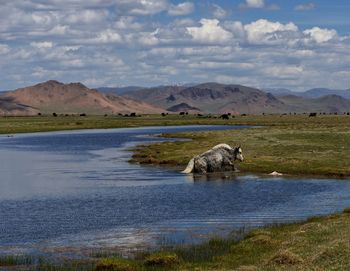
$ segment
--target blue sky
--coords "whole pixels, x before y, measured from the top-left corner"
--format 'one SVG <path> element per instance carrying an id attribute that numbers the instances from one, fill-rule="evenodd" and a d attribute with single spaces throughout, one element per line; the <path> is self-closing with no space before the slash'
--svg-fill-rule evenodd
<path id="1" fill-rule="evenodd" d="M 342 0 L 331 1 L 321 0 L 317 1 L 247 0 L 217 1 L 163 0 L 15 0 L 10 1 L 0 0 L 0 90 L 8 90 L 52 79 L 64 82 L 81 82 L 90 87 L 109 86 L 178 84 L 214 81 L 224 83 L 242 84 L 262 88 L 288 88 L 294 90 L 303 90 L 315 87 L 324 87 L 342 89 L 350 89 L 350 21 L 347 16 L 350 12 L 350 1 Z"/>

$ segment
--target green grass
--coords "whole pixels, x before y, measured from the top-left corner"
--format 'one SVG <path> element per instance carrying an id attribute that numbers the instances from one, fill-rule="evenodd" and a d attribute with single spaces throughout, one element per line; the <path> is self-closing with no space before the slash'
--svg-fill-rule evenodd
<path id="1" fill-rule="evenodd" d="M 5 256 L 0 256 L 0 267 L 7 266 L 27 265 L 31 265 L 34 261 L 34 259 L 32 256 L 22 255 L 3 255 Z"/>
<path id="2" fill-rule="evenodd" d="M 250 116 L 236 118 L 229 122 L 236 124 L 246 124 L 263 126 L 259 128 L 233 130 L 168 134 L 164 136 L 193 139 L 190 141 L 166 142 L 136 147 L 132 161 L 144 164 L 156 164 L 179 167 L 184 167 L 192 157 L 201 153 L 220 143 L 226 143 L 233 146 L 242 145 L 245 162 L 238 164 L 242 173 L 260 173 L 264 174 L 276 171 L 286 174 L 299 175 L 317 175 L 343 177 L 350 177 L 350 116 L 320 116 L 316 118 L 310 118 L 306 116 Z"/>
<path id="3" fill-rule="evenodd" d="M 105 129 L 110 128 L 132 127 L 151 126 L 188 125 L 199 124 L 197 125 L 210 124 L 229 124 L 227 121 L 215 118 L 202 118 L 191 115 L 186 116 L 170 115 L 163 117 L 160 115 L 144 115 L 140 117 L 129 117 L 115 116 L 109 115 L 111 116 L 89 116 L 85 117 L 75 116 L 60 116 L 56 117 L 50 116 L 20 117 L 0 117 L 0 134 L 7 134 L 51 131 L 101 128 Z"/>

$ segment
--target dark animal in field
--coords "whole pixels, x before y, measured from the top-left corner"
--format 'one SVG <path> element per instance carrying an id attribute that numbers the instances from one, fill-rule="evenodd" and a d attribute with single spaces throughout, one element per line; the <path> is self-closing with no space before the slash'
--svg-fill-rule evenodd
<path id="1" fill-rule="evenodd" d="M 227 114 L 223 114 L 219 117 L 226 120 L 230 119 L 229 118 L 229 115 Z"/>
<path id="2" fill-rule="evenodd" d="M 236 171 L 236 169 L 233 163 L 236 160 L 243 161 L 242 150 L 240 146 L 233 148 L 226 144 L 220 144 L 215 146 L 211 149 L 191 159 L 188 164 L 186 168 L 182 173 L 199 173 L 203 174 L 211 172 Z"/>
<path id="3" fill-rule="evenodd" d="M 316 117 L 317 115 L 317 113 L 311 113 L 310 112 L 309 117 Z"/>

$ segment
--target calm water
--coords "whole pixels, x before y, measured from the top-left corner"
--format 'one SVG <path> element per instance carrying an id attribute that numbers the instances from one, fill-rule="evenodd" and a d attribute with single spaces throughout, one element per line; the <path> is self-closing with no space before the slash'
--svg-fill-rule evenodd
<path id="1" fill-rule="evenodd" d="M 130 154 L 128 148 L 140 142 L 149 142 L 161 140 L 152 136 L 164 132 L 187 131 L 240 128 L 223 126 L 189 126 L 185 127 L 160 127 L 45 133 L 20 135 L 10 138 L 4 136 L 0 137 L 0 253 L 14 252 L 47 253 L 61 251 L 80 251 L 84 248 L 99 248 L 114 247 L 126 249 L 141 246 L 152 246 L 164 243 L 180 243 L 197 242 L 206 238 L 210 235 L 227 234 L 234 229 L 256 227 L 271 223 L 300 220 L 310 216 L 331 213 L 350 206 L 350 182 L 346 180 L 262 178 L 255 176 L 212 176 L 208 178 L 195 179 L 175 171 L 129 164 Z"/>

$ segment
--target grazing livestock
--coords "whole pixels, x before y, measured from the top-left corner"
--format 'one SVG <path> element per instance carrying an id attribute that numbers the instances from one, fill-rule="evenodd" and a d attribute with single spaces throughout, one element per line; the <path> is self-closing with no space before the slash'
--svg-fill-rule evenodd
<path id="1" fill-rule="evenodd" d="M 233 148 L 226 144 L 220 144 L 215 146 L 211 149 L 191 159 L 188 164 L 186 168 L 182 173 L 199 173 L 203 174 L 211 172 L 216 172 L 229 171 L 236 170 L 233 161 L 238 160 L 243 162 L 242 150 L 240 146 Z"/>
<path id="2" fill-rule="evenodd" d="M 229 115 L 227 114 L 223 114 L 219 117 L 225 120 L 228 120 L 229 119 Z"/>

